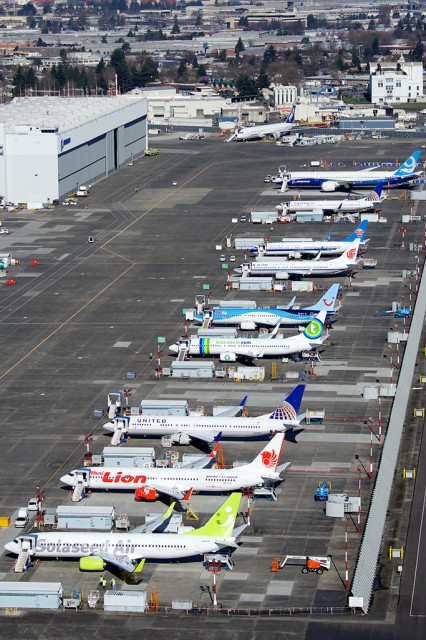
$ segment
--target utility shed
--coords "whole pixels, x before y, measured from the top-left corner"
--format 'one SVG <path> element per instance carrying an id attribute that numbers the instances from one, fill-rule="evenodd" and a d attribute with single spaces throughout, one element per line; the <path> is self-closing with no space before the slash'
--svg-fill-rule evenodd
<path id="1" fill-rule="evenodd" d="M 130 161 L 142 155 L 147 146 L 147 104 L 145 99 L 126 96 L 104 97 L 79 97 L 45 96 L 14 98 L 11 102 L 0 106 L 0 192 L 9 202 L 49 204 L 71 193 L 75 193 L 83 185 L 87 186 L 116 171 Z"/>
<path id="2" fill-rule="evenodd" d="M 259 277 L 254 276 L 252 277 L 243 277 L 239 278 L 239 290 L 257 290 L 268 291 L 272 290 L 273 286 L 273 277 L 257 276 Z"/>
<path id="3" fill-rule="evenodd" d="M 146 416 L 149 415 L 163 415 L 186 416 L 189 412 L 189 407 L 186 400 L 144 400 L 141 401 L 142 415 Z"/>
<path id="4" fill-rule="evenodd" d="M 103 450 L 103 454 L 104 466 L 119 467 L 153 467 L 155 463 L 155 449 L 152 447 L 128 447 L 124 448 L 110 447 L 105 447 Z"/>
<path id="5" fill-rule="evenodd" d="M 263 244 L 265 240 L 263 236 L 261 237 L 236 237 L 234 240 L 234 248 L 238 250 L 242 250 L 249 249 L 253 247 L 257 247 L 259 245 Z"/>
<path id="6" fill-rule="evenodd" d="M 62 603 L 63 587 L 61 582 L 36 582 L 32 581 L 29 583 L 25 582 L 6 582 L 0 581 L 0 609 L 15 608 L 22 609 L 26 608 L 35 609 L 58 609 Z"/>
<path id="7" fill-rule="evenodd" d="M 172 378 L 212 378 L 214 374 L 214 361 L 193 361 L 195 360 L 187 361 L 176 361 L 171 364 L 172 374 Z"/>
<path id="8" fill-rule="evenodd" d="M 96 507 L 89 505 L 87 506 L 58 506 L 56 512 L 58 529 L 99 530 L 103 530 L 110 531 L 113 527 L 115 519 L 114 507 Z"/>
<path id="9" fill-rule="evenodd" d="M 139 590 L 137 591 L 133 591 L 129 590 L 121 591 L 107 590 L 104 595 L 104 611 L 111 611 L 138 612 L 142 613 L 145 612 L 147 607 L 146 602 L 146 591 Z"/>

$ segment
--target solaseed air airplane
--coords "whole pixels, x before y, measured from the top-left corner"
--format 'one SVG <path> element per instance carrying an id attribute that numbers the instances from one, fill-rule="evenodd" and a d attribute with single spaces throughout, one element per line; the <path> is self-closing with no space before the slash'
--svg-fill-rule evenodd
<path id="1" fill-rule="evenodd" d="M 62 483 L 73 487 L 81 481 L 85 489 L 124 490 L 130 490 L 135 491 L 135 498 L 138 500 L 155 501 L 159 494 L 165 494 L 179 500 L 188 500 L 193 492 L 202 493 L 237 491 L 249 487 L 262 486 L 266 481 L 275 482 L 281 482 L 280 474 L 290 463 L 278 466 L 280 456 L 286 433 L 277 433 L 251 463 L 230 469 L 149 468 L 136 471 L 133 467 L 126 468 L 108 467 L 87 467 L 76 469 L 60 478 Z"/>
<path id="2" fill-rule="evenodd" d="M 334 170 L 326 171 L 284 171 L 273 181 L 277 184 L 284 184 L 290 187 L 318 187 L 325 192 L 333 192 L 340 188 L 344 188 L 348 189 L 353 188 L 373 187 L 380 183 L 392 187 L 409 185 L 416 180 L 423 174 L 422 170 L 416 171 L 417 165 L 422 150 L 416 150 L 407 160 L 394 171 L 385 171 L 372 167 L 365 169 L 349 171 L 338 171 Z"/>
<path id="3" fill-rule="evenodd" d="M 168 347 L 171 352 L 178 353 L 185 348 L 187 356 L 219 356 L 220 360 L 226 362 L 234 362 L 239 359 L 251 361 L 258 358 L 269 357 L 286 357 L 293 354 L 308 351 L 322 344 L 328 336 L 323 336 L 324 324 L 327 315 L 327 311 L 321 311 L 309 324 L 302 333 L 286 338 L 278 334 L 280 319 L 272 332 L 257 338 L 202 338 L 194 336 L 188 339 L 182 339 L 177 343 Z"/>
<path id="4" fill-rule="evenodd" d="M 241 417 L 181 416 L 121 416 L 103 425 L 104 429 L 113 433 L 120 432 L 123 438 L 127 436 L 135 436 L 155 437 L 170 436 L 173 443 L 188 445 L 192 440 L 196 440 L 209 443 L 224 438 L 236 438 L 243 439 L 255 437 L 264 437 L 276 432 L 281 432 L 300 426 L 300 420 L 298 415 L 304 392 L 305 386 L 301 384 L 296 386 L 283 402 L 272 413 L 255 417 Z"/>
<path id="5" fill-rule="evenodd" d="M 209 553 L 214 553 L 227 548 L 239 548 L 235 541 L 246 525 L 234 528 L 242 493 L 233 493 L 204 526 L 181 534 L 139 533 L 135 530 L 127 533 L 80 531 L 73 532 L 61 531 L 31 533 L 19 536 L 5 546 L 6 551 L 16 554 L 24 563 L 36 558 L 67 558 L 80 559 L 80 570 L 103 571 L 106 562 L 128 572 L 140 572 L 146 560 L 173 560 L 193 557 Z"/>
<path id="6" fill-rule="evenodd" d="M 194 320 L 198 322 L 203 322 L 207 317 L 213 326 L 232 325 L 240 326 L 243 331 L 255 330 L 257 326 L 275 326 L 279 320 L 281 326 L 301 326 L 309 324 L 323 309 L 327 312 L 327 318 L 334 316 L 340 307 L 336 307 L 338 294 L 340 285 L 334 283 L 315 305 L 301 309 L 261 308 L 253 308 L 220 307 L 210 310 L 206 310 L 201 314 L 194 315 Z"/>

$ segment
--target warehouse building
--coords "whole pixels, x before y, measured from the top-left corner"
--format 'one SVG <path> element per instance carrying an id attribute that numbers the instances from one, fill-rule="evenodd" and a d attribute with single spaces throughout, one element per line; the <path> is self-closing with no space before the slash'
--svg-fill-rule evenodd
<path id="1" fill-rule="evenodd" d="M 147 147 L 147 108 L 145 99 L 127 96 L 71 98 L 70 97 L 16 97 L 12 102 L 0 106 L 0 195 L 10 202 L 49 204 L 75 192 L 80 185 L 91 184 L 112 173 L 142 154 Z"/>

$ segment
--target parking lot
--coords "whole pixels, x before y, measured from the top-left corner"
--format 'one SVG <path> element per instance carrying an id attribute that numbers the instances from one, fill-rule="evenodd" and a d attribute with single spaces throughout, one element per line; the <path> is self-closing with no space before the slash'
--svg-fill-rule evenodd
<path id="1" fill-rule="evenodd" d="M 92 451 L 99 454 L 110 439 L 101 428 L 106 419 L 93 418 L 94 409 L 106 408 L 107 392 L 131 387 L 130 405 L 145 399 L 187 399 L 191 408 L 238 404 L 246 394 L 250 416 L 272 411 L 292 389 L 295 380 L 305 373 L 307 384 L 302 410 L 325 410 L 325 423 L 304 425 L 300 433 L 286 439 L 281 461 L 291 461 L 275 502 L 251 502 L 251 521 L 234 556 L 235 569 L 218 573 L 218 600 L 222 608 L 243 610 L 306 609 L 319 613 L 322 608 L 344 608 L 347 599 L 346 580 L 352 575 L 371 493 L 370 464 L 375 471 L 383 440 L 379 441 L 379 419 L 385 432 L 392 399 L 383 392 L 382 400 L 364 398 L 365 387 L 389 388 L 398 381 L 398 359 L 403 357 L 404 343 L 388 348 L 387 331 L 408 329 L 409 319 L 375 316 L 396 302 L 408 305 L 415 281 L 402 275 L 403 270 L 415 271 L 417 255 L 409 246 L 424 239 L 423 223 L 408 223 L 402 248 L 401 216 L 412 211 L 403 191 L 392 191 L 379 212 L 384 221 L 369 224 L 367 257 L 377 259 L 376 270 L 359 270 L 352 282 L 341 277 L 343 306 L 318 364 L 277 362 L 278 376 L 271 380 L 271 360 L 257 363 L 266 367 L 265 382 L 237 382 L 228 379 L 176 380 L 155 376 L 156 363 L 148 355 L 157 351 L 159 336 L 167 338 L 161 354 L 161 367 L 169 367 L 172 359 L 166 347 L 184 333 L 184 309 L 193 307 L 195 295 L 209 285 L 210 305 L 222 300 L 255 299 L 261 305 L 277 306 L 288 303 L 295 293 L 226 291 L 227 271 L 221 265 L 235 256 L 237 267 L 245 255 L 226 245 L 226 237 L 269 235 L 272 241 L 291 236 L 344 238 L 354 229 L 350 224 L 250 225 L 250 210 L 272 210 L 284 197 L 263 181 L 283 163 L 296 170 L 321 156 L 323 162 L 404 161 L 415 148 L 412 143 L 383 140 L 344 142 L 315 149 L 276 147 L 273 143 L 225 144 L 218 139 L 180 141 L 163 137 L 155 141 L 161 155 L 143 158 L 93 187 L 92 193 L 75 207 L 61 207 L 49 212 L 20 212 L 3 215 L 2 224 L 10 230 L 0 241 L 2 249 L 21 259 L 21 266 L 11 268 L 16 285 L 0 284 L 3 421 L 1 456 L 1 515 L 14 516 L 40 486 L 45 496 L 44 509 L 71 503 L 70 493 L 59 482 L 60 476 L 81 464 L 85 450 L 84 435 L 92 435 Z M 163 612 L 174 599 L 189 599 L 210 610 L 212 577 L 199 561 L 168 564 L 146 563 L 141 576 L 144 589 L 157 591 L 162 613 L 141 622 L 141 615 L 115 616 L 97 611 L 89 621 L 101 633 L 119 627 L 122 639 L 144 625 L 160 632 L 177 624 Z M 98 574 L 80 573 L 76 562 L 41 561 L 23 575 L 13 574 L 14 558 L 3 554 L 0 559 L 0 576 L 7 580 L 63 581 L 66 593 L 78 585 L 85 593 L 97 587 Z M 89 506 L 114 505 L 116 511 L 128 515 L 133 525 L 140 524 L 147 512 L 164 510 L 168 500 L 154 505 L 135 502 L 131 493 L 92 493 L 84 502 Z M 335 493 L 361 497 L 360 532 L 357 512 L 343 520 L 325 516 L 323 503 L 314 500 L 315 489 L 326 479 Z M 16 629 L 37 628 L 38 624 L 52 624 L 57 637 L 76 637 L 82 621 L 69 621 L 69 614 L 23 613 L 13 620 Z M 288 555 L 332 556 L 331 568 L 322 575 L 302 574 L 300 566 L 288 565 L 276 573 L 270 572 L 271 559 Z M 263 446 L 262 442 L 225 442 L 222 446 L 227 466 L 238 460 L 251 461 Z M 395 613 L 394 566 L 383 558 L 382 580 L 390 590 L 376 595 L 380 611 Z M 223 496 L 195 495 L 190 501 L 200 520 L 184 523 L 197 527 L 209 517 L 224 500 Z M 334 279 L 316 279 L 313 293 L 297 292 L 297 304 L 312 305 Z M 191 617 L 183 616 L 179 622 L 181 631 L 194 638 L 199 633 Z M 236 637 L 250 627 L 248 620 L 227 623 Z M 299 618 L 286 628 L 305 634 L 308 618 Z M 160 441 L 132 440 L 124 446 L 154 446 L 161 452 Z M 0 531 L 1 546 L 16 535 L 13 527 Z M 215 617 L 208 624 L 222 628 L 226 618 Z M 389 530 L 394 529 L 402 512 L 390 517 Z M 242 519 L 247 518 L 247 498 L 242 498 Z M 412 212 L 421 214 L 422 203 L 416 203 Z M 127 372 L 135 372 L 135 379 L 128 380 Z M 122 575 L 115 574 L 120 588 Z"/>

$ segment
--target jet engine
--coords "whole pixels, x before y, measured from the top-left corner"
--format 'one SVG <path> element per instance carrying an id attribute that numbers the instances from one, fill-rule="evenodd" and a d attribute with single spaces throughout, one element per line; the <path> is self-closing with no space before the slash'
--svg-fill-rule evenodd
<path id="1" fill-rule="evenodd" d="M 105 563 L 103 559 L 99 557 L 91 556 L 89 557 L 81 557 L 79 563 L 80 567 L 79 567 L 81 571 L 103 571 L 105 567 Z"/>
<path id="2" fill-rule="evenodd" d="M 235 362 L 237 361 L 237 357 L 235 353 L 227 352 L 222 352 L 220 355 L 220 361 L 225 362 Z"/>
<path id="3" fill-rule="evenodd" d="M 340 186 L 338 182 L 334 181 L 326 181 L 321 184 L 321 191 L 326 192 L 332 192 L 336 191 L 339 187 Z"/>
<path id="4" fill-rule="evenodd" d="M 242 331 L 254 331 L 256 328 L 256 323 L 252 321 L 247 321 L 245 322 L 241 322 L 241 323 L 240 327 Z"/>
<path id="5" fill-rule="evenodd" d="M 176 433 L 171 435 L 171 438 L 172 444 L 189 445 L 191 442 L 191 436 L 186 433 Z"/>
<path id="6" fill-rule="evenodd" d="M 273 132 L 268 135 L 269 140 L 275 141 L 279 139 L 281 135 L 281 133 L 279 132 Z"/>
<path id="7" fill-rule="evenodd" d="M 288 272 L 284 271 L 279 271 L 281 272 L 276 272 L 275 277 L 278 280 L 288 280 L 289 278 L 290 277 Z"/>
<path id="8" fill-rule="evenodd" d="M 154 489 L 147 487 L 140 487 L 142 488 L 138 488 L 135 492 L 135 500 L 138 501 L 154 501 L 157 499 L 158 495 L 157 491 Z"/>

